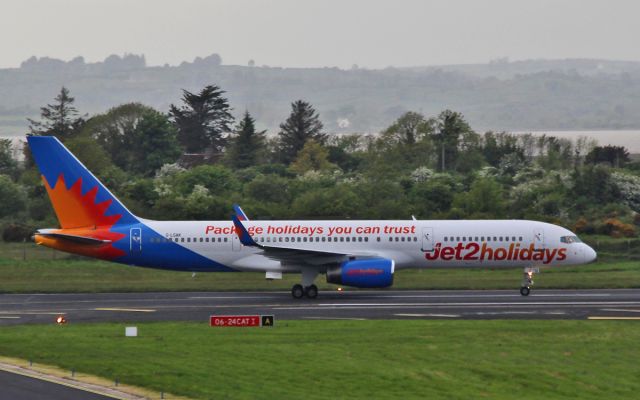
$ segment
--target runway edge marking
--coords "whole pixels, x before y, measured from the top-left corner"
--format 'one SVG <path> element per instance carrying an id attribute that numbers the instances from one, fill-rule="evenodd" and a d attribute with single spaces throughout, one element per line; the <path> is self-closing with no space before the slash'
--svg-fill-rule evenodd
<path id="1" fill-rule="evenodd" d="M 34 363 L 32 367 L 26 367 L 29 361 L 22 359 L 4 356 L 0 356 L 0 371 L 3 371 L 43 381 L 68 387 L 86 392 L 95 394 L 119 400 L 135 400 L 151 398 L 160 398 L 160 393 L 147 388 L 125 384 L 120 384 L 117 388 L 112 386 L 107 386 L 109 379 L 99 376 L 86 373 L 81 373 L 79 378 L 77 374 L 73 380 L 68 376 L 69 372 L 57 366 L 48 364 Z M 189 398 L 164 392 L 165 398 L 170 398 L 178 400 L 190 400 Z M 84 387 L 81 385 L 87 385 L 90 387 Z"/>

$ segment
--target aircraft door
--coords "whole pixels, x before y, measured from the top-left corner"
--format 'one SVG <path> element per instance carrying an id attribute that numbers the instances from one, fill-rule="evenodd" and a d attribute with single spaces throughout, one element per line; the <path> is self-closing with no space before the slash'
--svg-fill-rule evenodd
<path id="1" fill-rule="evenodd" d="M 242 245 L 237 234 L 234 233 L 232 236 L 232 250 L 235 251 L 240 251 L 242 247 Z"/>
<path id="2" fill-rule="evenodd" d="M 545 249 L 545 245 L 544 230 L 541 228 L 537 228 L 536 230 L 535 228 L 533 235 L 533 239 L 534 249 L 537 250 Z"/>
<path id="3" fill-rule="evenodd" d="M 434 249 L 434 245 L 433 228 L 431 227 L 423 227 L 422 230 L 422 246 L 421 250 L 424 252 L 432 252 Z"/>
<path id="4" fill-rule="evenodd" d="M 130 231 L 130 253 L 133 254 L 141 253 L 142 247 L 142 241 L 141 228 L 131 228 Z"/>

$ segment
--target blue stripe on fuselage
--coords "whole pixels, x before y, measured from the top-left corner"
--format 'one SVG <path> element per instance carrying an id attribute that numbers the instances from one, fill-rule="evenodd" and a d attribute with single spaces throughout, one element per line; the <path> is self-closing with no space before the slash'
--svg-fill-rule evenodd
<path id="1" fill-rule="evenodd" d="M 127 235 L 113 244 L 113 246 L 124 251 L 126 255 L 117 258 L 112 261 L 116 262 L 143 267 L 149 267 L 170 270 L 200 272 L 231 272 L 235 270 L 208 258 L 203 256 L 172 241 L 164 242 L 164 237 L 144 224 L 140 223 L 138 224 L 124 225 L 117 225 L 112 228 L 113 231 Z M 141 228 L 142 248 L 141 252 L 131 251 L 131 242 L 130 233 L 132 228 Z"/>

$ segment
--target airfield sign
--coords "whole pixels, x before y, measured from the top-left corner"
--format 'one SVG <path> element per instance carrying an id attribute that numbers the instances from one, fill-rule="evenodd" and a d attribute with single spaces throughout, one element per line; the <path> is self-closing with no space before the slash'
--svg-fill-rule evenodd
<path id="1" fill-rule="evenodd" d="M 275 319 L 273 315 L 210 315 L 210 326 L 213 327 L 273 327 Z"/>

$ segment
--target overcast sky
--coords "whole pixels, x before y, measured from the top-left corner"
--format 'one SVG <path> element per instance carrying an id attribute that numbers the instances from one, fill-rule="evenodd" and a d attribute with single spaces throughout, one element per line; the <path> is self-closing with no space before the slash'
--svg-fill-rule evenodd
<path id="1" fill-rule="evenodd" d="M 225 64 L 246 64 L 251 58 L 259 65 L 308 67 L 317 66 L 335 66 L 347 68 L 354 64 L 371 68 L 483 62 L 504 56 L 514 60 L 537 58 L 598 58 L 640 61 L 640 1 L 633 0 L 248 0 L 2 0 L 0 11 L 0 68 L 15 67 L 32 55 L 68 59 L 81 55 L 88 61 L 100 61 L 110 54 L 132 53 L 145 55 L 149 65 L 174 64 L 216 52 L 221 55 Z"/>

